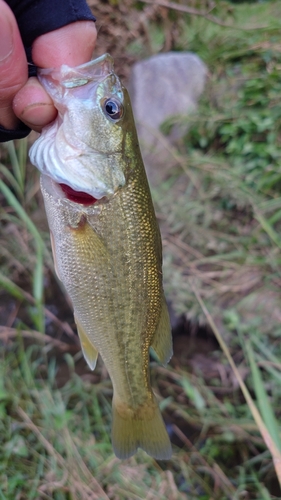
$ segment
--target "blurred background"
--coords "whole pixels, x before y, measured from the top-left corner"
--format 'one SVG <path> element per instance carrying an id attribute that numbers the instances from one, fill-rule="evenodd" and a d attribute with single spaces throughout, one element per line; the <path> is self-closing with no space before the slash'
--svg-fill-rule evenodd
<path id="1" fill-rule="evenodd" d="M 97 19 L 98 39 L 95 57 L 107 52 L 114 56 L 116 72 L 130 90 L 155 207 L 163 238 L 165 292 L 169 304 L 174 340 L 174 355 L 167 369 L 151 362 L 152 381 L 174 448 L 173 459 L 159 463 L 141 451 L 129 460 L 120 461 L 113 454 L 110 439 L 112 386 L 102 361 L 93 373 L 88 369 L 80 351 L 70 304 L 54 272 L 47 224 L 39 184 L 39 173 L 29 163 L 27 153 L 36 133 L 24 140 L 2 144 L 0 148 L 0 329 L 1 354 L 0 373 L 0 499 L 113 500 L 150 499 L 265 500 L 281 498 L 281 444 L 280 429 L 281 407 L 281 235 L 281 142 L 281 78 L 281 5 L 280 1 L 158 0 L 88 0 Z M 144 113 L 145 105 L 152 94 L 155 104 Z M 169 52 L 178 53 L 182 57 L 175 60 Z"/>

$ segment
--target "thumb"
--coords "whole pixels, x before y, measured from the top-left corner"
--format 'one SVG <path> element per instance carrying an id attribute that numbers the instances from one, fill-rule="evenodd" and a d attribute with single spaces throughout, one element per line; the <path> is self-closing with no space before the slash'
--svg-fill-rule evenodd
<path id="1" fill-rule="evenodd" d="M 95 24 L 91 21 L 78 21 L 56 30 L 45 34 L 37 38 L 34 42 L 32 48 L 32 57 L 34 62 L 38 67 L 45 68 L 60 67 L 63 63 L 73 67 L 90 61 L 95 46 L 97 34 Z"/>
<path id="2" fill-rule="evenodd" d="M 38 37 L 34 42 L 32 48 L 32 57 L 33 61 L 38 67 L 45 68 L 59 67 L 63 64 L 67 64 L 70 66 L 76 66 L 88 62 L 91 58 L 95 46 L 97 34 L 95 24 L 91 21 L 78 21 Z M 36 78 L 30 78 L 27 84 L 19 91 L 14 100 L 13 107 L 17 116 L 29 126 L 34 129 L 39 131 L 46 125 L 56 117 L 56 111 L 50 98 L 45 91 Z"/>
<path id="3" fill-rule="evenodd" d="M 6 3 L 2 0 L 0 0 L 0 124 L 7 129 L 12 129 L 17 126 L 18 120 L 13 112 L 12 107 L 13 98 L 21 87 L 25 84 L 28 78 L 27 62 L 23 45 L 14 15 Z"/>

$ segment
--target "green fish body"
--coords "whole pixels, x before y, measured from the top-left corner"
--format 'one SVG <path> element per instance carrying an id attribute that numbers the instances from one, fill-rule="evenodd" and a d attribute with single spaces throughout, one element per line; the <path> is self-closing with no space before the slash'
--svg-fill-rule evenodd
<path id="1" fill-rule="evenodd" d="M 113 392 L 112 442 L 116 456 L 123 459 L 133 455 L 139 446 L 156 459 L 168 459 L 171 455 L 171 444 L 150 384 L 149 367 L 149 351 L 152 347 L 161 363 L 166 364 L 172 355 L 171 329 L 162 284 L 162 261 L 161 240 L 139 147 L 129 97 L 113 70 L 111 56 L 105 55 L 97 60 L 74 69 L 63 66 L 61 70 L 43 71 L 40 78 L 54 100 L 59 112 L 57 121 L 45 130 L 32 148 L 31 160 L 42 171 L 41 184 L 51 236 L 56 271 L 72 301 L 78 331 L 84 356 L 91 369 L 95 368 L 97 357 L 100 353 L 112 380 Z"/>

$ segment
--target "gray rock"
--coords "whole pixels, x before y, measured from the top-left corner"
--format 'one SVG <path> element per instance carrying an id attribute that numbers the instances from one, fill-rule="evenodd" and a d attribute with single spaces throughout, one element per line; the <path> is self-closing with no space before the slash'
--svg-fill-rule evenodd
<path id="1" fill-rule="evenodd" d="M 162 123 L 169 117 L 175 115 L 187 115 L 194 111 L 198 98 L 203 91 L 207 72 L 206 66 L 197 55 L 187 52 L 171 52 L 157 55 L 137 63 L 133 67 L 128 87 L 132 102 L 142 153 L 150 182 L 154 184 L 160 181 L 175 162 L 174 156 L 171 152 L 171 147 L 180 135 L 179 129 L 174 128 L 169 136 L 163 136 L 159 129 Z"/>

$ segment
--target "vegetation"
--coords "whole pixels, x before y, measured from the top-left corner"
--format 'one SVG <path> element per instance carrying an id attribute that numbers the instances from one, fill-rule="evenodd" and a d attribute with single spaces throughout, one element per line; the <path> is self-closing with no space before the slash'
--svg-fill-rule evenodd
<path id="1" fill-rule="evenodd" d="M 281 255 L 281 171 L 280 42 L 281 6 L 279 1 L 253 2 L 216 1 L 211 12 L 207 0 L 192 1 L 192 14 L 179 10 L 187 4 L 156 1 L 114 0 L 94 4 L 93 8 L 106 26 L 101 23 L 99 52 L 110 51 L 117 55 L 117 71 L 126 77 L 131 63 L 139 57 L 165 50 L 192 50 L 202 57 L 209 70 L 206 92 L 193 116 L 172 118 L 161 127 L 166 134 L 175 123 L 182 128 L 182 140 L 171 151 L 176 161 L 167 178 L 152 191 L 163 234 L 165 287 L 167 296 L 182 324 L 175 327 L 175 355 L 169 367 L 163 368 L 152 362 L 152 381 L 174 445 L 174 456 L 169 462 L 157 462 L 142 452 L 123 462 L 114 457 L 109 437 L 112 388 L 101 361 L 93 374 L 86 368 L 78 346 L 71 309 L 54 274 L 47 227 L 39 186 L 39 175 L 27 160 L 27 140 L 2 145 L 0 151 L 1 242 L 0 247 L 0 338 L 1 342 L 0 383 L 0 500 L 54 499 L 58 500 L 111 499 L 266 500 L 280 498 L 281 343 L 280 311 Z"/>

